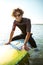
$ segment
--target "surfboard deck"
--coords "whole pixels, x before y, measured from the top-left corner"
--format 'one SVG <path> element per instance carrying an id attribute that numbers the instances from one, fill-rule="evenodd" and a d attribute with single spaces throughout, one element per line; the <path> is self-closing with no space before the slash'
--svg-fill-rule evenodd
<path id="1" fill-rule="evenodd" d="M 0 65 L 18 65 L 16 64 L 23 65 L 21 64 L 25 65 L 22 63 L 27 63 L 29 56 L 28 52 L 25 50 L 19 50 L 23 44 L 23 40 L 21 41 L 22 40 L 17 40 L 10 43 L 12 44 L 9 45 L 0 45 Z M 18 42 L 18 43 L 17 44 L 17 42 Z M 29 63 L 29 62 L 28 61 L 28 63 Z"/>

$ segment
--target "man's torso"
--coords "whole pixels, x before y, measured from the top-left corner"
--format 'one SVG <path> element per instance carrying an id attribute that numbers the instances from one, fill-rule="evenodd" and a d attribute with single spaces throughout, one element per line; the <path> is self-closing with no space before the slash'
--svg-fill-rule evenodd
<path id="1" fill-rule="evenodd" d="M 31 24 L 30 19 L 24 18 L 22 18 L 21 22 L 17 22 L 16 19 L 13 24 L 13 27 L 17 26 L 22 32 L 24 34 L 26 34 L 26 32 L 30 32 L 31 30 Z"/>

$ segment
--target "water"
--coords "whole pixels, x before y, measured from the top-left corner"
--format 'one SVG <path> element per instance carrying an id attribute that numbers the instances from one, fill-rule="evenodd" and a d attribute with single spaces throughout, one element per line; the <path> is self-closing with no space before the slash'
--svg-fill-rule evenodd
<path id="1" fill-rule="evenodd" d="M 32 25 L 32 28 L 33 36 L 35 39 L 38 45 L 39 42 L 40 44 L 43 43 L 43 25 Z"/>
<path id="2" fill-rule="evenodd" d="M 43 25 L 32 25 L 32 28 L 33 36 L 36 42 L 37 46 L 37 49 L 40 51 L 35 51 L 35 49 L 32 49 L 29 51 L 30 55 L 30 61 L 29 59 L 30 63 L 29 65 L 37 65 L 35 64 L 39 65 L 43 65 Z"/>

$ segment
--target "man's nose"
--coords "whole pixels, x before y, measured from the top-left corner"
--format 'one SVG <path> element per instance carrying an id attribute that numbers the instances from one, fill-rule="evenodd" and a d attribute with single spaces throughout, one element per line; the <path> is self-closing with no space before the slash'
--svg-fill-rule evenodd
<path id="1" fill-rule="evenodd" d="M 15 17 L 18 18 L 18 16 Z"/>

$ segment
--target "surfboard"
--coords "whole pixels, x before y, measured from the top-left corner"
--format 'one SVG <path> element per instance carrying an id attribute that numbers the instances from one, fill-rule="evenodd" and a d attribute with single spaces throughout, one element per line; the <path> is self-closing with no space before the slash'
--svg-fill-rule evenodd
<path id="1" fill-rule="evenodd" d="M 12 44 L 6 45 L 0 45 L 0 65 L 23 65 L 27 64 L 28 65 L 29 63 L 28 59 L 29 61 L 29 53 L 25 50 L 20 50 L 22 45 L 23 45 L 23 39 L 19 40 L 17 40 L 10 43 Z"/>

